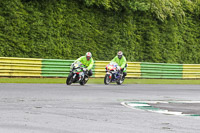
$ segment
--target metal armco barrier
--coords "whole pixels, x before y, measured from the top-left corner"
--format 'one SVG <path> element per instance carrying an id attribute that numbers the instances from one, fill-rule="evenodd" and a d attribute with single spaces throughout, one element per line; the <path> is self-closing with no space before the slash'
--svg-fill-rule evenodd
<path id="1" fill-rule="evenodd" d="M 73 60 L 66 60 L 50 59 L 43 59 L 42 62 L 42 71 L 41 76 L 44 77 L 67 77 L 69 73 L 71 64 L 75 61 Z"/>
<path id="2" fill-rule="evenodd" d="M 70 60 L 50 59 L 46 59 L 26 58 L 4 57 L 0 57 L 0 77 L 67 77 L 69 73 L 71 64 L 75 61 L 74 60 Z M 128 65 L 127 70 L 127 77 L 134 78 L 155 78 L 176 79 L 199 79 L 200 77 L 200 64 L 179 64 L 159 63 L 131 62 L 127 62 Z M 91 77 L 101 78 L 105 76 L 106 72 L 105 73 L 105 68 L 109 61 L 95 61 L 95 63 L 93 69 L 93 76 Z"/>
<path id="3" fill-rule="evenodd" d="M 25 58 L 16 58 L 4 57 L 0 57 L 0 76 L 7 76 L 11 77 L 24 76 L 32 77 L 33 76 L 40 77 L 41 75 L 42 63 L 42 59 Z"/>
<path id="4" fill-rule="evenodd" d="M 141 63 L 141 77 L 144 78 L 165 78 L 178 79 L 182 78 L 183 66 L 182 64 L 175 64 L 159 63 Z"/>
<path id="5" fill-rule="evenodd" d="M 191 78 L 196 78 L 194 79 L 200 78 L 200 64 L 184 64 L 183 67 L 183 78 L 185 79 L 186 78 L 190 79 Z"/>

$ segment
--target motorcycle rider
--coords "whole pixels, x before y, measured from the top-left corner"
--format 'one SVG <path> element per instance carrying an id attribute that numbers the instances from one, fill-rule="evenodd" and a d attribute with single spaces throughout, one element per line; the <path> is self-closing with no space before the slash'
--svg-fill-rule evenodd
<path id="1" fill-rule="evenodd" d="M 87 67 L 84 69 L 82 70 L 86 72 L 88 71 L 88 76 L 92 76 L 93 72 L 92 74 L 92 68 L 94 64 L 94 63 L 91 52 L 87 52 L 85 56 L 82 56 L 75 61 L 75 62 L 79 61 L 85 66 Z"/>
<path id="2" fill-rule="evenodd" d="M 116 62 L 119 66 L 118 68 L 120 71 L 121 74 L 123 71 L 123 78 L 122 76 L 123 80 L 127 74 L 126 70 L 127 66 L 127 64 L 125 56 L 124 56 L 122 51 L 120 51 L 116 54 L 118 55 L 114 57 L 111 61 L 112 62 Z"/>

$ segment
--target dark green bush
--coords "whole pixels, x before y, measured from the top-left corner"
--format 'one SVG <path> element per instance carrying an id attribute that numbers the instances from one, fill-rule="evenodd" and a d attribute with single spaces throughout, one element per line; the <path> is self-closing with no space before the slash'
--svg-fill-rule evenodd
<path id="1" fill-rule="evenodd" d="M 95 60 L 111 60 L 116 54 L 118 50 L 122 50 L 127 58 L 128 61 L 143 62 L 157 62 L 180 63 L 200 63 L 200 4 L 199 0 L 150 0 L 78 0 L 0 0 L 0 56 L 13 57 L 23 57 L 67 59 L 75 59 L 83 55 L 88 51 L 91 51 Z"/>

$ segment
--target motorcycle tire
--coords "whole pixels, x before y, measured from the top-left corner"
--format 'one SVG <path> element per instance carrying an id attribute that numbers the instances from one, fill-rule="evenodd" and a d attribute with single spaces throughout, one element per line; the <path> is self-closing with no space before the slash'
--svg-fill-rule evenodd
<path id="1" fill-rule="evenodd" d="M 104 79 L 104 83 L 105 85 L 109 85 L 109 84 L 111 81 L 112 80 L 108 77 L 111 75 L 107 74 L 106 74 Z"/>
<path id="2" fill-rule="evenodd" d="M 86 74 L 84 81 L 85 79 L 85 84 L 88 82 L 89 78 L 88 74 L 87 76 Z"/>
<path id="3" fill-rule="evenodd" d="M 67 85 L 71 85 L 73 82 L 73 74 L 71 72 L 67 78 L 66 83 Z"/>
<path id="4" fill-rule="evenodd" d="M 81 86 L 82 85 L 85 85 L 86 83 L 84 78 L 83 80 L 79 82 Z"/>
<path id="5" fill-rule="evenodd" d="M 121 76 L 119 80 L 117 80 L 117 84 L 120 85 L 124 82 L 124 80 Z"/>

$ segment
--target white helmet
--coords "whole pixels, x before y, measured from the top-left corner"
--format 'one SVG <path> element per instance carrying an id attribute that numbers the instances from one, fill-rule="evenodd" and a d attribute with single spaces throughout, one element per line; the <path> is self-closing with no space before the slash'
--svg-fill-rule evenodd
<path id="1" fill-rule="evenodd" d="M 91 52 L 87 52 L 86 55 L 87 61 L 89 61 L 90 60 L 92 56 Z"/>
<path id="2" fill-rule="evenodd" d="M 117 54 L 119 59 L 121 59 L 123 55 L 123 52 L 121 51 L 120 50 Z"/>

